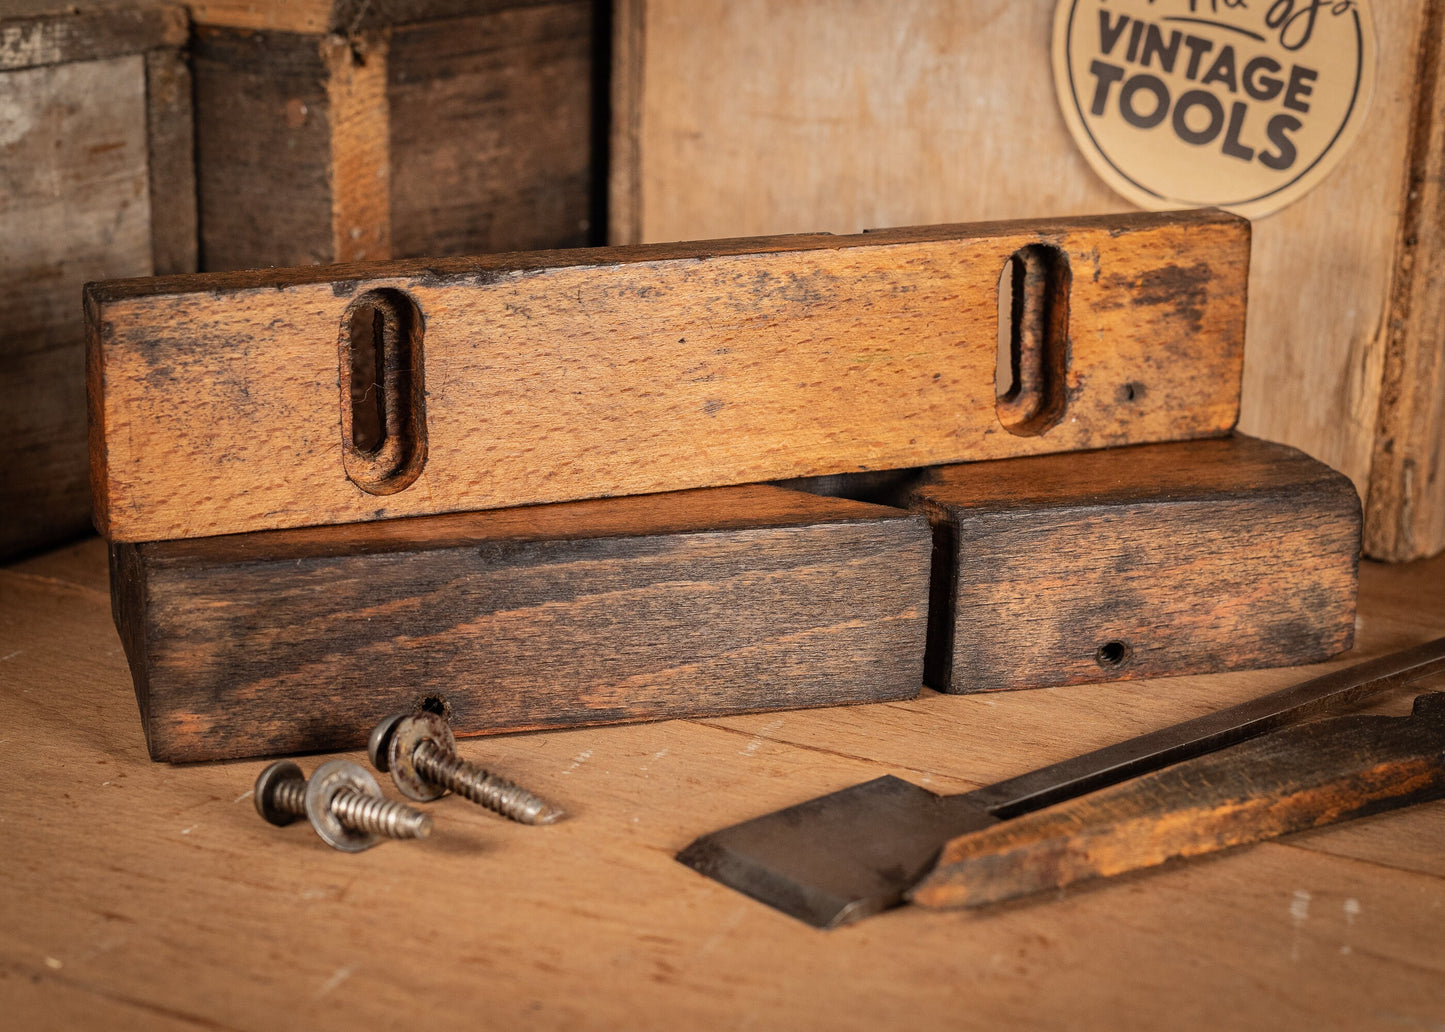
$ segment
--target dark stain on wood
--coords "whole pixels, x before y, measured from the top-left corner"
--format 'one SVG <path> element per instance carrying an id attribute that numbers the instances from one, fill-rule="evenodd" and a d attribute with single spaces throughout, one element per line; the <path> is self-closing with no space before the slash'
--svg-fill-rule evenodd
<path id="1" fill-rule="evenodd" d="M 1293 449 L 1237 435 L 1228 438 L 961 465 L 933 470 L 920 486 L 898 496 L 930 516 L 935 538 L 933 600 L 954 599 L 953 608 L 930 618 L 928 684 L 947 692 L 987 691 L 1315 662 L 1348 649 L 1353 639 L 1361 505 L 1348 479 Z M 1128 659 L 1100 663 L 1101 650 L 1117 641 Z"/>
<path id="2" fill-rule="evenodd" d="M 929 542 L 926 521 L 913 513 L 759 486 L 183 541 L 111 546 L 113 604 L 153 758 L 182 761 L 358 747 L 379 718 L 430 697 L 445 699 L 460 734 L 907 698 L 921 688 Z"/>
<path id="3" fill-rule="evenodd" d="M 315 36 L 278 32 L 258 33 L 199 25 L 193 34 L 192 63 L 195 87 L 195 135 L 201 266 L 214 271 L 314 264 L 332 261 L 331 190 L 328 178 L 330 128 L 324 66 Z"/>
<path id="4" fill-rule="evenodd" d="M 391 35 L 389 57 L 392 250 L 397 257 L 585 246 L 598 240 L 590 225 L 593 184 L 592 102 L 594 46 L 592 2 L 577 1 L 507 9 L 477 16 L 397 26 Z"/>

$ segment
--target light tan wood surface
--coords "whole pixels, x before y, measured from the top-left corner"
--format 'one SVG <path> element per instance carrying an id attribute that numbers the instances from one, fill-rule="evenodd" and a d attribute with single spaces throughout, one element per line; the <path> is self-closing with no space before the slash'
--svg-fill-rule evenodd
<path id="1" fill-rule="evenodd" d="M 306 827 L 272 828 L 256 817 L 249 794 L 259 762 L 179 767 L 150 764 L 104 587 L 105 548 L 96 540 L 0 570 L 0 818 L 0 1002 L 8 1028 L 286 1029 L 433 1028 L 737 1028 L 1430 1029 L 1445 1023 L 1445 804 L 1438 803 L 1004 908 L 964 914 L 903 909 L 826 934 L 763 907 L 673 862 L 672 854 L 699 833 L 889 772 L 942 791 L 963 790 L 1288 685 L 1327 666 L 975 696 L 924 695 L 909 702 L 701 721 L 679 721 L 464 741 L 461 751 L 555 799 L 572 817 L 550 828 L 523 828 L 450 798 L 432 807 L 436 829 L 425 843 L 389 843 L 357 856 L 329 851 Z M 1332 667 L 1445 634 L 1445 560 L 1363 570 L 1358 646 Z"/>
<path id="2" fill-rule="evenodd" d="M 1091 171 L 1067 131 L 1056 101 L 1049 59 L 1053 0 L 866 0 L 841 6 L 828 0 L 619 0 L 615 14 L 610 234 L 618 244 L 753 233 L 840 232 L 917 223 L 1126 211 L 1132 207 Z M 1296 204 L 1255 222 L 1241 430 L 1300 448 L 1350 476 L 1376 515 L 1372 554 L 1401 560 L 1445 549 L 1445 477 L 1431 477 L 1445 447 L 1445 412 L 1410 398 L 1411 377 L 1433 377 L 1445 331 L 1435 291 L 1421 290 L 1422 274 L 1439 282 L 1445 215 L 1437 195 L 1442 160 L 1439 121 L 1445 4 L 1438 0 L 1379 0 L 1369 5 L 1379 45 L 1373 100 L 1359 139 L 1326 181 Z M 1413 372 L 1402 394 L 1388 361 Z M 1380 459 L 1387 442 L 1399 455 Z"/>
<path id="3" fill-rule="evenodd" d="M 669 247 L 586 249 L 91 284 L 87 294 L 93 491 L 97 528 L 112 540 L 143 541 L 652 492 L 1219 435 L 1237 419 L 1248 246 L 1248 223 L 1216 211 L 922 228 L 874 234 L 745 239 Z M 1016 251 L 1039 243 L 1066 253 L 1074 274 L 1067 296 L 1067 363 L 1054 424 L 1022 437 L 1000 423 L 996 387 L 1000 275 Z M 338 367 L 338 336 L 380 294 L 412 305 L 408 411 L 424 414 L 424 432 L 387 429 L 388 439 L 421 438 L 405 473 L 365 485 L 347 461 L 360 453 L 342 416 L 353 407 L 349 329 Z"/>

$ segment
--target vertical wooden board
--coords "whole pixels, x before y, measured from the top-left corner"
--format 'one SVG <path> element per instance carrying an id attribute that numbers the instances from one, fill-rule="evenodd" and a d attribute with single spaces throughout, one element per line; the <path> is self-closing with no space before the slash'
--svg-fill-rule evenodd
<path id="1" fill-rule="evenodd" d="M 88 280 L 118 275 L 149 275 L 152 270 L 147 155 L 144 57 L 133 56 L 0 71 L 0 360 L 0 546 L 1 557 L 84 532 L 90 520 L 86 466 L 82 286 Z"/>
<path id="2" fill-rule="evenodd" d="M 444 704 L 458 733 L 506 731 L 909 698 L 921 688 L 929 549 L 926 521 L 899 510 L 755 486 L 378 523 L 111 547 L 113 608 L 131 666 L 153 758 L 184 761 L 360 746 L 378 720 L 429 700 Z"/>
<path id="3" fill-rule="evenodd" d="M 1409 177 L 1397 241 L 1398 269 L 1392 296 L 1367 506 L 1367 551 L 1382 558 L 1400 561 L 1445 550 L 1445 384 L 1445 187 L 1445 3 L 1436 3 L 1429 8 L 1430 23 L 1421 47 L 1419 91 L 1415 104 Z"/>
<path id="4" fill-rule="evenodd" d="M 326 69 L 319 50 L 321 37 L 275 31 L 262 33 L 197 26 L 192 45 L 192 66 L 195 85 L 195 133 L 201 266 L 206 269 L 221 270 L 324 263 L 334 260 L 331 181 L 329 177 L 331 128 L 326 87 Z"/>
<path id="5" fill-rule="evenodd" d="M 1332 174 L 1300 201 L 1256 223 L 1240 428 L 1247 433 L 1296 446 L 1350 476 L 1362 498 L 1368 494 L 1392 286 L 1397 271 L 1396 240 L 1404 205 L 1423 9 L 1434 0 L 1370 4 L 1378 45 L 1377 75 L 1372 103 L 1359 138 Z M 1428 351 L 1438 344 L 1423 336 L 1411 345 Z M 1433 429 L 1437 439 L 1445 440 L 1444 422 Z"/>
<path id="6" fill-rule="evenodd" d="M 328 171 L 331 201 L 332 260 L 339 263 L 384 259 L 392 256 L 390 194 L 392 163 L 389 136 L 388 100 L 389 36 L 384 31 L 344 36 L 332 34 L 316 42 L 326 70 L 327 111 L 330 129 Z"/>
<path id="7" fill-rule="evenodd" d="M 154 275 L 165 275 L 196 271 L 198 250 L 192 85 L 188 62 L 178 50 L 158 49 L 145 54 L 148 152 L 152 261 Z"/>
<path id="8" fill-rule="evenodd" d="M 842 7 L 819 0 L 772 6 L 759 0 L 624 0 L 615 22 L 612 231 L 617 242 L 824 229 L 839 232 L 914 222 L 1121 211 L 1132 207 L 1095 177 L 1079 154 L 1058 113 L 1049 61 L 1052 3 L 872 1 Z M 1410 270 L 1395 241 L 1405 203 L 1412 112 L 1417 109 L 1422 39 L 1438 54 L 1439 18 L 1435 0 L 1371 4 L 1379 49 L 1373 103 L 1360 137 L 1330 178 L 1294 206 L 1255 222 L 1241 430 L 1298 447 L 1350 476 L 1358 491 L 1389 500 L 1445 480 L 1417 471 L 1407 485 L 1402 469 L 1370 481 L 1393 278 Z M 1420 411 L 1411 434 L 1437 452 L 1445 438 L 1445 420 Z M 1437 343 L 1426 325 L 1404 347 L 1427 363 Z M 1445 544 L 1425 534 L 1410 552 L 1380 551 L 1395 558 L 1426 554 Z M 1417 493 L 1412 520 L 1445 510 Z M 1418 225 L 1431 240 L 1445 237 L 1439 222 Z"/>
<path id="9" fill-rule="evenodd" d="M 609 115 L 607 201 L 607 239 L 611 244 L 635 244 L 644 241 L 641 177 L 644 169 L 641 157 L 644 81 L 646 0 L 614 0 L 611 10 L 611 43 L 609 77 Z"/>
<path id="10" fill-rule="evenodd" d="M 388 88 L 390 119 L 392 254 L 402 257 L 583 246 L 590 241 L 589 209 L 592 177 L 594 4 L 588 0 L 509 8 L 479 16 L 396 26 L 391 35 Z"/>
<path id="11" fill-rule="evenodd" d="M 525 504 L 1216 435 L 1232 427 L 1237 410 L 1247 223 L 1208 212 L 942 228 L 843 237 L 801 237 L 715 242 L 694 246 L 562 252 L 350 268 L 334 283 L 328 270 L 97 285 L 90 294 L 93 468 L 99 525 L 115 540 L 148 540 Z M 337 340 L 348 304 L 381 287 L 410 293 L 424 324 L 427 458 L 418 478 L 393 494 L 370 494 L 348 479 L 343 460 Z M 1057 425 L 1036 436 L 1015 436 L 998 423 L 995 383 L 999 274 L 1017 249 L 1042 242 L 1066 251 L 1073 266 L 1066 407 Z"/>

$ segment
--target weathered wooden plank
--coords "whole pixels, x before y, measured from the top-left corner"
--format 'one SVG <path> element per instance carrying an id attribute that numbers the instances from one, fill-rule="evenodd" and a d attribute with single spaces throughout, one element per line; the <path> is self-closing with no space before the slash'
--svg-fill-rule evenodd
<path id="1" fill-rule="evenodd" d="M 370 0 L 195 0 L 189 6 L 197 23 L 255 30 L 320 34 L 331 33 L 347 34 L 399 24 L 465 17 L 512 8 L 556 4 L 558 0 L 388 0 L 384 4 Z"/>
<path id="2" fill-rule="evenodd" d="M 1217 212 L 894 230 L 848 237 L 796 237 L 509 255 L 440 261 L 102 284 L 88 293 L 93 481 L 98 527 L 114 540 L 151 540 L 752 482 L 783 477 L 890 468 L 1220 434 L 1234 423 L 1241 363 L 1248 224 Z M 1072 286 L 1063 287 L 1068 336 L 1052 343 L 1066 361 L 1049 425 L 1011 432 L 1000 423 L 996 393 L 1000 275 L 1021 247 L 1047 246 L 1072 268 Z M 352 319 L 388 310 L 389 354 L 406 354 L 413 372 L 386 381 L 387 406 L 414 397 L 415 431 L 387 430 L 410 457 L 403 474 L 352 481 L 363 446 L 353 432 Z"/>
<path id="3" fill-rule="evenodd" d="M 89 522 L 81 287 L 88 280 L 112 276 L 148 275 L 152 272 L 151 199 L 148 190 L 145 56 L 133 54 L 104 60 L 40 65 L 0 72 L 0 161 L 4 183 L 0 196 L 0 414 L 0 558 L 83 534 Z M 172 199 L 178 210 L 192 204 L 185 196 Z"/>
<path id="4" fill-rule="evenodd" d="M 244 3 L 201 3 L 194 8 L 197 134 L 204 267 L 213 271 L 580 245 L 599 240 L 593 178 L 602 174 L 595 141 L 602 119 L 595 109 L 597 5 L 590 0 L 546 2 L 322 4 L 248 0 Z"/>
<path id="5" fill-rule="evenodd" d="M 192 80 L 187 62 L 179 50 L 157 49 L 146 52 L 147 161 L 150 201 L 152 268 L 156 276 L 192 272 L 197 268 L 198 244 L 193 117 L 191 104 Z"/>
<path id="6" fill-rule="evenodd" d="M 201 268 L 216 270 L 319 263 L 333 261 L 332 204 L 329 170 L 331 128 L 325 69 L 317 37 L 279 32 L 262 34 L 197 25 L 191 48 L 195 93 L 195 144 Z"/>
<path id="7" fill-rule="evenodd" d="M 391 33 L 387 91 L 390 107 L 390 153 L 401 157 L 391 167 L 391 255 L 400 258 L 583 246 L 600 240 L 592 225 L 593 177 L 603 174 L 593 163 L 594 5 L 585 1 L 512 8 L 481 16 L 397 26 Z"/>
<path id="8" fill-rule="evenodd" d="M 935 527 L 935 552 L 927 683 L 949 692 L 987 691 L 1317 662 L 1349 648 L 1353 641 L 1361 508 L 1349 479 L 1293 449 L 1237 435 L 1220 439 L 962 465 L 933 471 L 910 498 Z"/>
<path id="9" fill-rule="evenodd" d="M 1407 180 L 1396 243 L 1395 266 L 1375 434 L 1366 504 L 1366 551 L 1374 557 L 1402 561 L 1445 549 L 1445 375 L 1445 268 L 1445 2 L 1429 5 L 1422 34 Z"/>
<path id="10" fill-rule="evenodd" d="M 12 0 L 0 14 L 0 71 L 111 59 L 155 48 L 184 46 L 190 27 L 184 6 L 149 3 L 89 0 L 83 7 L 55 0 L 39 3 Z"/>
<path id="11" fill-rule="evenodd" d="M 885 700 L 915 696 L 921 686 L 930 543 L 925 520 L 899 510 L 757 486 L 334 527 L 308 528 L 185 541 L 112 546 L 112 594 L 153 758 L 185 761 L 359 746 L 379 719 L 429 700 L 446 709 L 460 734 Z"/>

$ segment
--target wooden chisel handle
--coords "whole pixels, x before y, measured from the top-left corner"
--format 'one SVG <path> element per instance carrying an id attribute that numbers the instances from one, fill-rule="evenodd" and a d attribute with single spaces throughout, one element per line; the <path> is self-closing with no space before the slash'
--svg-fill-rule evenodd
<path id="1" fill-rule="evenodd" d="M 1335 718 L 1293 727 L 956 838 L 945 846 L 933 871 L 908 894 L 911 902 L 930 907 L 970 907 L 999 902 L 1081 881 L 1151 867 L 1175 858 L 1194 856 L 1445 796 L 1445 692 L 1418 696 L 1411 717 L 1357 716 Z"/>

